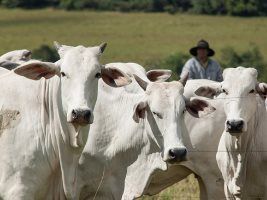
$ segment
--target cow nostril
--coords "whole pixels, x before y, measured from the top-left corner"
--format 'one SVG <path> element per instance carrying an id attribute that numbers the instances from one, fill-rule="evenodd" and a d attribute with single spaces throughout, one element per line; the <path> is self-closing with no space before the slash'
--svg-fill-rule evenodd
<path id="1" fill-rule="evenodd" d="M 90 121 L 91 115 L 91 111 L 89 110 L 84 112 L 84 117 L 86 121 Z"/>
<path id="2" fill-rule="evenodd" d="M 78 118 L 78 114 L 76 110 L 73 110 L 72 113 L 72 117 L 73 119 L 77 119 Z"/>
<path id="3" fill-rule="evenodd" d="M 187 150 L 185 149 L 181 149 L 183 150 L 179 150 L 181 151 L 181 156 L 180 154 L 181 158 L 184 158 L 186 156 L 187 152 Z"/>
<path id="4" fill-rule="evenodd" d="M 170 149 L 169 151 L 169 155 L 171 159 L 174 159 L 176 156 L 174 149 Z"/>
<path id="5" fill-rule="evenodd" d="M 175 149 L 170 149 L 169 152 L 169 159 L 172 160 L 180 161 L 185 159 L 187 152 L 186 148 L 173 148 Z"/>
<path id="6" fill-rule="evenodd" d="M 241 134 L 244 127 L 245 123 L 244 120 L 240 119 L 236 120 L 238 119 L 233 119 L 231 120 L 227 120 L 226 123 L 226 131 L 230 133 L 232 136 L 236 136 L 240 134 L 240 132 Z"/>
<path id="7" fill-rule="evenodd" d="M 239 128 L 242 128 L 244 123 L 241 119 L 240 121 L 236 122 L 237 125 L 235 125 Z"/>

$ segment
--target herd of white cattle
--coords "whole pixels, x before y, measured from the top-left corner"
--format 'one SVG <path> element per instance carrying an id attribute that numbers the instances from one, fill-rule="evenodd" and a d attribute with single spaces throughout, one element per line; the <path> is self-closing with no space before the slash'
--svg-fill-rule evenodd
<path id="1" fill-rule="evenodd" d="M 61 59 L 54 63 L 31 59 L 31 52 L 27 50 L 16 50 L 0 56 L 0 200 L 21 200 L 96 199 L 131 200 L 146 195 L 153 195 L 182 180 L 193 173 L 198 180 L 201 200 L 234 199 L 254 200 L 267 198 L 267 121 L 265 101 L 267 90 L 267 84 L 257 82 L 257 69 L 240 67 L 224 69 L 224 82 L 217 82 L 206 80 L 187 80 L 187 76 L 178 81 L 165 82 L 171 75 L 171 71 L 159 69 L 146 72 L 142 66 L 134 63 L 111 63 L 101 66 L 99 59 L 106 47 L 105 43 L 95 47 L 73 46 L 61 45 L 54 42 Z M 172 199 L 184 199 L 180 194 Z"/>

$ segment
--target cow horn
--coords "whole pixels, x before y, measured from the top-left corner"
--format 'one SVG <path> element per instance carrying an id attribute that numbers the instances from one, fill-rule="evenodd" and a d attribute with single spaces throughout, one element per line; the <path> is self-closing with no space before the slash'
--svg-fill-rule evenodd
<path id="1" fill-rule="evenodd" d="M 61 45 L 56 41 L 54 41 L 54 46 L 56 50 L 58 50 L 63 46 Z"/>
<path id="2" fill-rule="evenodd" d="M 185 76 L 184 74 L 184 76 L 180 78 L 179 82 L 183 84 L 183 86 L 185 86 L 189 76 L 189 72 L 187 72 Z"/>
<path id="3" fill-rule="evenodd" d="M 134 77 L 137 82 L 141 88 L 142 88 L 145 92 L 148 84 L 148 83 L 135 74 L 133 74 Z"/>
<path id="4" fill-rule="evenodd" d="M 101 53 L 103 53 L 107 45 L 107 43 L 101 43 L 99 46 Z"/>

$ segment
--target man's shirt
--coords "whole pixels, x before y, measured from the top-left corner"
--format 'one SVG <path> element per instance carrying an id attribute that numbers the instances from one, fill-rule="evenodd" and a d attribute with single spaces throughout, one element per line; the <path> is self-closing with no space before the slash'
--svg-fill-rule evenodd
<path id="1" fill-rule="evenodd" d="M 208 59 L 208 62 L 206 67 L 203 67 L 199 61 L 198 62 L 197 58 L 193 57 L 194 58 L 189 59 L 184 66 L 181 74 L 180 77 L 181 77 L 185 76 L 189 71 L 189 79 L 207 79 L 216 81 L 220 82 L 223 80 L 221 67 L 220 66 L 217 62 L 211 59 Z"/>

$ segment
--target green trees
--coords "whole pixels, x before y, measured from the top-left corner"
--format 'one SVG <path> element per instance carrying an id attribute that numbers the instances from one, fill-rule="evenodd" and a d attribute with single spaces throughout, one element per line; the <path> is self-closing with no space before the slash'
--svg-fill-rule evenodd
<path id="1" fill-rule="evenodd" d="M 227 0 L 226 2 L 226 6 L 229 14 L 231 15 L 248 16 L 258 15 L 258 8 L 260 8 L 260 5 L 259 5 L 257 0 Z"/>
<path id="2" fill-rule="evenodd" d="M 2 5 L 9 8 L 21 7 L 22 8 L 37 8 L 49 6 L 56 6 L 58 4 L 59 0 L 2 0 L 1 2 L 0 0 L 1 5 Z"/>
<path id="3" fill-rule="evenodd" d="M 56 49 L 47 45 L 42 45 L 38 48 L 33 50 L 32 55 L 33 58 L 36 59 L 45 61 L 54 62 L 55 62 L 60 59 L 59 58 L 57 51 L 55 50 Z"/>
<path id="4" fill-rule="evenodd" d="M 217 1 L 209 0 L 192 0 L 192 11 L 193 13 L 202 14 L 226 14 L 227 12 L 226 7 L 225 0 L 215 0 Z"/>
<path id="5" fill-rule="evenodd" d="M 254 45 L 251 45 L 250 49 L 246 51 L 237 53 L 232 47 L 226 47 L 222 49 L 222 56 L 220 60 L 221 61 L 220 63 L 223 68 L 232 67 L 236 67 L 240 66 L 247 67 L 252 67 L 257 69 L 259 74 L 258 73 L 258 77 L 262 80 L 267 81 L 267 72 L 266 65 L 267 65 L 264 61 L 264 59 L 258 48 Z"/>
<path id="6" fill-rule="evenodd" d="M 267 0 L 0 0 L 0 5 L 10 8 L 20 7 L 23 8 L 37 8 L 49 6 L 58 7 L 69 10 L 79 10 L 83 9 L 100 10 L 111 10 L 128 12 L 133 11 L 156 12 L 167 12 L 171 13 L 180 12 L 188 12 L 200 14 L 213 14 L 211 15 L 225 14 L 237 16 L 267 16 Z"/>

